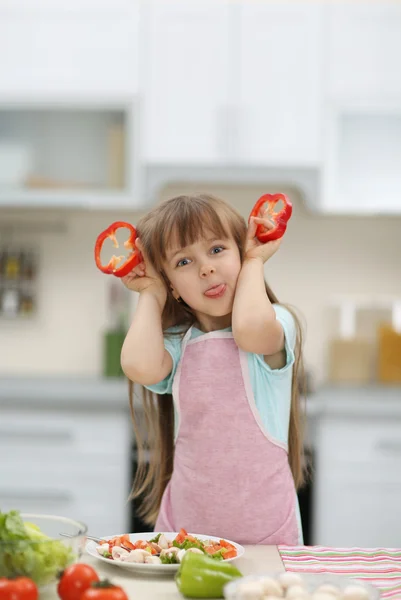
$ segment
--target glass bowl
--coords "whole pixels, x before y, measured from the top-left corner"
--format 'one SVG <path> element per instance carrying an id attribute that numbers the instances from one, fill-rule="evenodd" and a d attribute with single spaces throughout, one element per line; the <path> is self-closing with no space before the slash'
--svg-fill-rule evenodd
<path id="1" fill-rule="evenodd" d="M 78 561 L 82 554 L 86 540 L 87 526 L 80 522 L 66 517 L 36 514 L 20 513 L 21 518 L 30 537 L 21 534 L 21 521 L 17 517 L 8 521 L 8 537 L 15 538 L 5 541 L 0 538 L 0 577 L 10 577 L 18 575 L 23 575 L 32 579 L 41 588 L 57 581 L 59 573 L 69 565 Z M 1 515 L 10 518 L 10 513 Z M 60 534 L 66 534 L 67 538 Z"/>

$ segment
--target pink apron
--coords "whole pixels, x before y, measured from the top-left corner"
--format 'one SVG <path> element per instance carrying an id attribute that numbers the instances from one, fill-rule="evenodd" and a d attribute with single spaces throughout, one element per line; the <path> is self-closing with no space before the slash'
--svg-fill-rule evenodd
<path id="1" fill-rule="evenodd" d="M 220 536 L 244 544 L 275 544 L 298 545 L 299 535 L 296 510 L 296 492 L 288 461 L 286 446 L 271 438 L 264 429 L 256 407 L 251 387 L 246 354 L 237 347 L 232 332 L 211 332 L 190 340 L 191 328 L 184 338 L 181 358 L 173 383 L 173 397 L 179 417 L 178 432 L 176 440 L 173 475 L 164 493 L 155 531 L 178 531 L 182 527 L 192 533 Z"/>

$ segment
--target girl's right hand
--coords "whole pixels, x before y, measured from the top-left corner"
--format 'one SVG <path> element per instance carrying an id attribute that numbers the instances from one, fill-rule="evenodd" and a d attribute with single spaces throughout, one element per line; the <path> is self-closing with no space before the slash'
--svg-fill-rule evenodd
<path id="1" fill-rule="evenodd" d="M 144 261 L 140 263 L 127 275 L 121 278 L 121 280 L 126 287 L 131 290 L 140 293 L 146 291 L 154 292 L 165 304 L 167 293 L 163 281 L 144 254 L 142 245 L 139 238 L 137 238 L 135 244 L 138 249 L 141 253 L 144 259 Z"/>

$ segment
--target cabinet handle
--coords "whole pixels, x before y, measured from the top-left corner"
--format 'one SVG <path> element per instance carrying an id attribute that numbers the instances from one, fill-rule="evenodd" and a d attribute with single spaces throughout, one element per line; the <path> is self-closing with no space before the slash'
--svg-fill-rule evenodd
<path id="1" fill-rule="evenodd" d="M 49 490 L 50 491 L 20 490 L 5 490 L 0 489 L 0 501 L 12 501 L 16 503 L 21 501 L 28 500 L 31 502 L 39 502 L 48 501 L 60 503 L 70 503 L 73 499 L 72 495 L 66 491 L 62 492 Z"/>
<path id="2" fill-rule="evenodd" d="M 376 450 L 389 454 L 393 454 L 401 456 L 401 440 L 383 440 L 385 441 L 381 441 L 376 444 Z"/>
<path id="3" fill-rule="evenodd" d="M 67 431 L 45 431 L 17 430 L 13 431 L 5 430 L 0 430 L 0 441 L 19 441 L 17 442 L 26 441 L 42 441 L 54 443 L 55 442 L 63 443 L 72 441 L 73 437 L 72 433 Z"/>

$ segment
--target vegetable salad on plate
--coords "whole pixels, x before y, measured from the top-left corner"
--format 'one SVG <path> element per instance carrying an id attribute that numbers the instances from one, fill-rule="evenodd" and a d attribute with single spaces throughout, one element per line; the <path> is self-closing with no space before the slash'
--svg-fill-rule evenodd
<path id="1" fill-rule="evenodd" d="M 186 553 L 190 552 L 207 555 L 216 560 L 228 560 L 237 557 L 237 548 L 231 543 L 223 539 L 218 541 L 210 539 L 201 539 L 182 530 L 172 540 L 164 533 L 159 533 L 149 540 L 139 540 L 131 542 L 129 534 L 114 537 L 103 541 L 96 547 L 97 551 L 103 558 L 128 563 L 163 564 L 179 564 Z"/>

